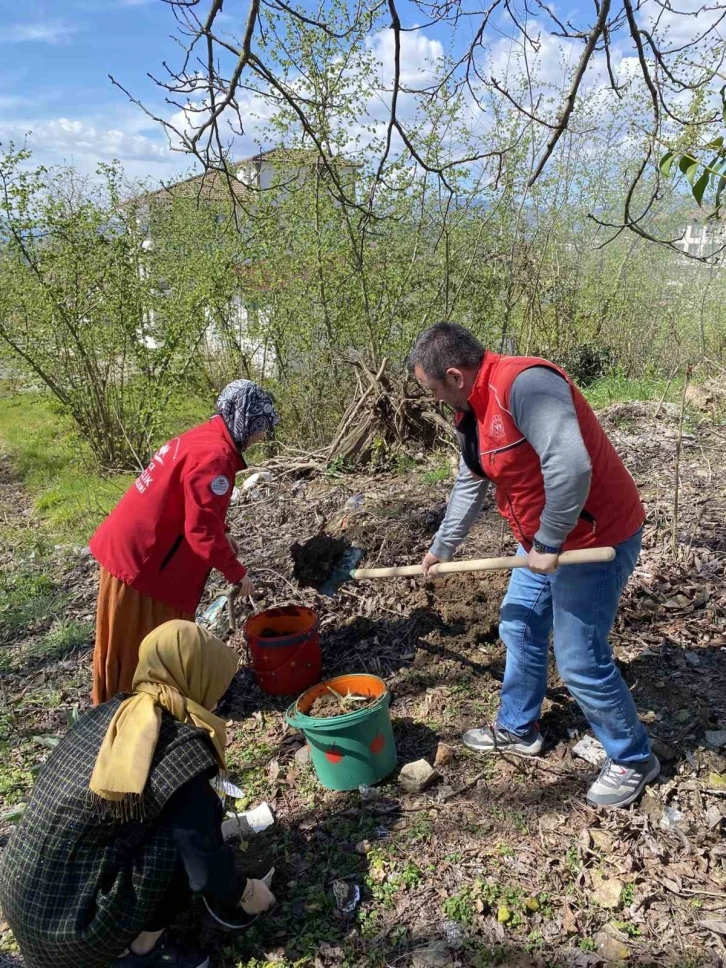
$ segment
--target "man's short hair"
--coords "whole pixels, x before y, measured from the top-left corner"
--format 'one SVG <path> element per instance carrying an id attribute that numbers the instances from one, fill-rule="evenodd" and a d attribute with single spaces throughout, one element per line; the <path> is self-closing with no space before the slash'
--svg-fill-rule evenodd
<path id="1" fill-rule="evenodd" d="M 408 366 L 412 371 L 417 365 L 428 377 L 440 380 L 445 379 L 447 371 L 451 368 L 464 369 L 474 369 L 480 366 L 485 354 L 485 348 L 473 334 L 463 326 L 454 323 L 440 322 L 430 327 L 419 335 L 409 355 Z"/>

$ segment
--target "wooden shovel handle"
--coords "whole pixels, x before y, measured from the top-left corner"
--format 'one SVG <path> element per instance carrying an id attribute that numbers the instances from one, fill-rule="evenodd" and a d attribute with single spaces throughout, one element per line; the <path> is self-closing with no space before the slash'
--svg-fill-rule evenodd
<path id="1" fill-rule="evenodd" d="M 433 565 L 429 571 L 429 575 L 435 575 L 512 569 L 527 566 L 527 558 L 523 556 L 510 556 L 493 558 L 475 559 L 441 563 Z M 614 559 L 615 551 L 612 546 L 563 552 L 559 557 L 559 564 L 564 565 L 608 562 Z M 421 564 L 383 568 L 364 568 L 353 571 L 351 577 L 355 579 L 369 579 L 417 576 L 422 574 Z"/>

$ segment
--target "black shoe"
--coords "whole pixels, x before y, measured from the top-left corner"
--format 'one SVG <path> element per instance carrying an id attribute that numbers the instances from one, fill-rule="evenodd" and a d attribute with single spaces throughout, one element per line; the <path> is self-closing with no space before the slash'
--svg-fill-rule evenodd
<path id="1" fill-rule="evenodd" d="M 115 959 L 114 968 L 209 968 L 209 959 L 206 955 L 196 952 L 182 952 L 162 938 L 152 951 L 145 955 L 136 955 L 129 949 L 126 954 Z"/>

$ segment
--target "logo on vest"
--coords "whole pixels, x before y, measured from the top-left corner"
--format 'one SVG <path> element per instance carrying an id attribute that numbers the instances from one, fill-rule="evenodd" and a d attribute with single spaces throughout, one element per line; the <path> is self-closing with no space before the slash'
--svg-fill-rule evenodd
<path id="1" fill-rule="evenodd" d="M 490 431 L 491 436 L 496 439 L 502 439 L 505 435 L 505 430 L 502 419 L 500 414 L 496 414 L 493 419 L 491 424 Z"/>
<path id="2" fill-rule="evenodd" d="M 210 486 L 213 493 L 218 496 L 223 496 L 229 489 L 230 483 L 227 477 L 220 475 L 213 479 Z"/>

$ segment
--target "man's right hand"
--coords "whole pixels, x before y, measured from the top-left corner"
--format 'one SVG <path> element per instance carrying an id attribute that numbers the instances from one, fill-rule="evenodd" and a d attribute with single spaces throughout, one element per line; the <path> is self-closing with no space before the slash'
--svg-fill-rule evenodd
<path id="1" fill-rule="evenodd" d="M 256 587 L 248 575 L 246 575 L 238 584 L 239 594 L 246 598 L 256 596 Z"/>
<path id="2" fill-rule="evenodd" d="M 424 575 L 429 575 L 429 570 L 433 565 L 438 563 L 441 560 L 430 552 L 425 555 L 421 565 Z"/>

